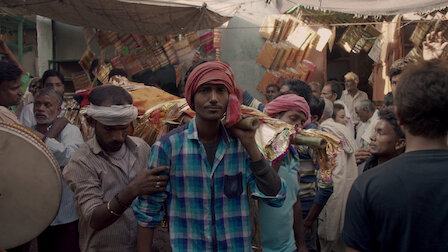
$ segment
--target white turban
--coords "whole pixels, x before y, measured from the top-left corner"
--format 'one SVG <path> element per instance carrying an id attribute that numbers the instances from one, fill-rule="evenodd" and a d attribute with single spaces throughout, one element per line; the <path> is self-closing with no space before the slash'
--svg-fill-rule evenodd
<path id="1" fill-rule="evenodd" d="M 87 110 L 87 115 L 100 122 L 101 124 L 109 126 L 124 125 L 129 124 L 137 118 L 138 112 L 137 108 L 130 104 L 126 105 L 113 105 L 109 107 L 103 106 L 99 106 L 91 104 Z"/>

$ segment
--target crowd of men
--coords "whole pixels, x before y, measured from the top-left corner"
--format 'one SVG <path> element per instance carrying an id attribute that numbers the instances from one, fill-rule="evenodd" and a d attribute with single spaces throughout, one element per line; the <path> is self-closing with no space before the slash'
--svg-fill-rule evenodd
<path id="1" fill-rule="evenodd" d="M 63 174 L 62 198 L 58 214 L 46 230 L 36 238 L 39 251 L 281 251 L 448 251 L 448 230 L 444 227 L 448 218 L 448 186 L 448 148 L 447 143 L 448 121 L 448 64 L 438 52 L 416 64 L 401 59 L 390 71 L 394 91 L 385 98 L 386 104 L 378 111 L 363 91 L 358 90 L 359 77 L 353 72 L 345 73 L 345 86 L 330 81 L 324 85 L 293 79 L 266 87 L 266 102 L 260 102 L 236 84 L 232 70 L 227 64 L 218 61 L 200 62 L 190 69 L 185 79 L 185 100 L 197 114 L 193 120 L 168 133 L 151 146 L 138 137 L 128 136 L 129 129 L 137 114 L 131 95 L 121 87 L 106 84 L 93 89 L 88 98 L 89 104 L 86 114 L 89 125 L 94 128 L 94 135 L 85 142 L 79 129 L 64 118 L 64 78 L 58 71 L 48 70 L 41 78 L 42 87 L 34 92 L 33 103 L 26 104 L 17 116 L 8 108 L 19 104 L 22 96 L 21 77 L 25 71 L 2 41 L 1 50 L 10 61 L 0 61 L 0 120 L 23 125 L 38 136 L 55 156 Z M 321 171 L 322 159 L 308 146 L 290 144 L 284 156 L 274 162 L 266 161 L 255 140 L 255 130 L 238 128 L 236 124 L 241 119 L 241 104 L 254 107 L 267 115 L 295 126 L 298 130 L 311 129 L 324 131 L 342 140 L 341 150 L 335 158 L 336 166 L 328 180 Z M 440 44 L 442 34 L 430 34 L 425 42 L 426 50 L 443 51 L 447 44 Z M 30 251 L 30 242 L 7 251 Z M 163 234 L 169 235 L 169 245 L 164 247 L 156 244 L 165 238 Z M 160 227 L 167 221 L 168 229 Z"/>

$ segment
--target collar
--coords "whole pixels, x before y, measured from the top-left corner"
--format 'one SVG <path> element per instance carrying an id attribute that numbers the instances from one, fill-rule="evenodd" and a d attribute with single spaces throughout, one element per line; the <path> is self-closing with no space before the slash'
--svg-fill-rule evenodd
<path id="1" fill-rule="evenodd" d="M 101 153 L 106 153 L 101 147 L 98 142 L 96 138 L 96 135 L 94 135 L 94 136 L 92 139 L 87 142 L 87 144 L 91 150 L 95 155 L 97 155 Z M 135 142 L 131 137 L 127 136 L 126 135 L 125 143 L 132 153 L 134 153 L 135 149 L 137 148 L 137 144 Z"/>
<path id="2" fill-rule="evenodd" d="M 196 118 L 197 117 L 193 118 L 189 124 L 188 128 L 187 137 L 189 139 L 194 139 L 198 141 L 199 141 L 199 135 L 197 129 L 196 122 L 195 124 Z M 229 136 L 222 122 L 220 122 L 220 131 L 221 139 L 223 139 L 226 144 L 229 145 L 230 141 Z"/>

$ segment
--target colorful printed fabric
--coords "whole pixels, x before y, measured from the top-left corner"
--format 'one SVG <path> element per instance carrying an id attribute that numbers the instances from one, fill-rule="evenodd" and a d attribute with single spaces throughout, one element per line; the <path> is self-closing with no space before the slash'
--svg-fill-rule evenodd
<path id="1" fill-rule="evenodd" d="M 256 186 L 255 178 L 250 168 L 250 159 L 245 149 L 236 138 L 229 136 L 225 128 L 221 126 L 221 138 L 212 167 L 209 163 L 204 146 L 200 142 L 194 118 L 189 124 L 178 128 L 162 138 L 152 146 L 151 156 L 149 162 L 149 170 L 162 166 L 169 166 L 170 181 L 167 187 L 167 192 L 138 197 L 136 203 L 133 207 L 139 225 L 145 227 L 155 227 L 164 217 L 163 203 L 167 199 L 170 230 L 171 244 L 173 251 L 212 251 L 214 241 L 219 251 L 251 251 L 251 231 L 248 200 L 248 185 L 252 191 L 251 197 L 262 200 L 273 206 L 281 206 L 286 196 L 286 185 L 282 181 L 282 187 L 278 195 L 271 197 L 262 194 Z M 229 190 L 226 184 L 234 185 L 241 190 Z M 216 241 L 212 240 L 215 231 Z"/>
<path id="2" fill-rule="evenodd" d="M 204 49 L 205 53 L 207 53 L 207 54 L 212 52 L 214 48 L 213 43 L 214 41 L 213 36 L 213 32 L 210 32 L 205 34 L 200 37 L 201 45 Z"/>

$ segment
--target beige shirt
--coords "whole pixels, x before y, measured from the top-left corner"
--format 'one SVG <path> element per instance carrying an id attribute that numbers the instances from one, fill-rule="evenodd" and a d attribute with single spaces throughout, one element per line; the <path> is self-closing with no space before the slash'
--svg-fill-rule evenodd
<path id="1" fill-rule="evenodd" d="M 16 115 L 13 113 L 6 107 L 0 105 L 0 121 L 3 121 L 9 123 L 21 124 L 18 119 Z"/>
<path id="2" fill-rule="evenodd" d="M 347 107 L 350 113 L 351 118 L 353 123 L 356 125 L 360 120 L 355 110 L 356 106 L 358 106 L 360 102 L 364 100 L 368 100 L 368 97 L 366 93 L 360 90 L 353 96 L 350 95 L 347 90 L 344 90 L 340 99 Z"/>
<path id="3" fill-rule="evenodd" d="M 134 216 L 132 209 L 128 208 L 119 219 L 109 226 L 99 231 L 96 231 L 90 227 L 90 219 L 95 208 L 110 200 L 130 183 L 141 170 L 147 168 L 150 154 L 150 148 L 142 139 L 134 137 L 127 137 L 125 144 L 130 154 L 129 159 L 128 167 L 125 168 L 121 167 L 120 162 L 113 159 L 103 151 L 94 137 L 79 148 L 63 171 L 63 176 L 71 190 L 74 192 L 75 207 L 80 217 L 79 222 L 80 245 L 81 251 L 114 251 L 136 251 L 136 244 L 137 222 Z"/>

